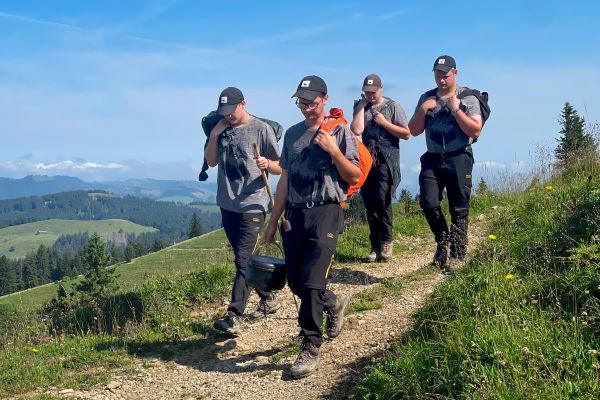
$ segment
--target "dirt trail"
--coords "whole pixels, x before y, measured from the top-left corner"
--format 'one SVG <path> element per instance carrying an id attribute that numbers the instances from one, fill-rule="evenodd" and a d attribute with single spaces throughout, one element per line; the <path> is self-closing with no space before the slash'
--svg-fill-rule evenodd
<path id="1" fill-rule="evenodd" d="M 343 333 L 337 339 L 327 339 L 323 342 L 321 363 L 312 376 L 299 380 L 289 380 L 286 371 L 296 356 L 289 350 L 297 336 L 296 310 L 291 294 L 286 288 L 279 296 L 283 306 L 276 316 L 244 326 L 239 337 L 214 343 L 186 354 L 179 354 L 171 361 L 166 362 L 158 359 L 140 359 L 134 366 L 134 372 L 114 377 L 107 387 L 99 387 L 89 391 L 75 391 L 59 395 L 65 398 L 98 399 L 221 399 L 225 400 L 246 399 L 292 399 L 299 396 L 304 399 L 346 398 L 364 375 L 364 367 L 389 346 L 393 339 L 411 328 L 411 315 L 424 304 L 427 297 L 444 278 L 441 273 L 419 274 L 417 279 L 407 283 L 401 295 L 378 299 L 383 305 L 381 309 L 359 312 L 346 316 Z M 433 243 L 419 244 L 421 251 L 396 254 L 390 262 L 373 264 L 355 263 L 337 264 L 331 278 L 331 287 L 335 292 L 356 295 L 379 284 L 385 278 L 400 278 L 429 264 L 434 250 Z M 469 237 L 472 246 L 483 236 L 474 225 Z M 254 294 L 247 310 L 254 310 L 257 298 Z"/>

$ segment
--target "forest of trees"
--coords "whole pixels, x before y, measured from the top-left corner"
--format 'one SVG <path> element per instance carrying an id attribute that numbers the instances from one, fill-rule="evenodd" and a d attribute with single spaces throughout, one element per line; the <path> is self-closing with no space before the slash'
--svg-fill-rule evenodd
<path id="1" fill-rule="evenodd" d="M 189 224 L 193 214 L 198 212 L 198 217 L 205 231 L 213 230 L 220 227 L 220 213 L 204 212 L 200 213 L 198 209 L 185 205 L 129 196 L 117 197 L 110 193 L 98 191 L 91 192 L 85 191 L 73 191 L 47 195 L 27 197 L 0 201 L 0 228 L 49 219 L 101 220 L 108 219 L 123 219 L 139 224 L 156 228 L 164 235 L 168 235 L 178 241 L 188 237 L 189 231 Z"/>
<path id="2" fill-rule="evenodd" d="M 115 234 L 113 240 L 107 237 L 106 251 L 111 257 L 113 263 L 126 262 L 148 253 L 160 250 L 168 245 L 220 227 L 220 214 L 213 212 L 201 212 L 197 209 L 179 204 L 137 198 L 129 196 L 121 198 L 105 192 L 74 191 L 55 194 L 0 201 L 0 227 L 4 227 L 53 218 L 86 220 L 125 219 L 142 225 L 156 227 L 159 231 L 140 234 Z M 37 250 L 19 259 L 12 259 L 5 256 L 0 257 L 0 296 L 70 277 L 88 273 L 90 268 L 86 260 L 84 251 L 90 240 L 90 233 L 83 232 L 78 234 L 63 235 L 50 247 L 41 245 Z"/>

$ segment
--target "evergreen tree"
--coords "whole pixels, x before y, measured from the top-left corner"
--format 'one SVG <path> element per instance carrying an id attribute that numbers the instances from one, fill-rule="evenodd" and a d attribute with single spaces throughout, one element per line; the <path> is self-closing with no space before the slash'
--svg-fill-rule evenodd
<path id="1" fill-rule="evenodd" d="M 593 153 L 596 151 L 596 144 L 593 137 L 589 133 L 585 132 L 585 122 L 584 118 L 580 117 L 572 105 L 567 101 L 561 112 L 559 122 L 561 126 L 560 137 L 557 141 L 559 142 L 555 150 L 555 155 L 560 166 L 565 166 L 568 162 Z"/>
<path id="2" fill-rule="evenodd" d="M 16 263 L 5 256 L 0 256 L 0 295 L 10 294 L 16 290 L 16 281 L 17 277 L 16 270 Z"/>
<path id="3" fill-rule="evenodd" d="M 477 195 L 484 195 L 488 193 L 489 192 L 489 188 L 487 184 L 487 183 L 483 177 L 481 177 L 477 188 Z"/>
<path id="4" fill-rule="evenodd" d="M 404 204 L 404 211 L 406 214 L 410 213 L 410 210 L 412 202 L 412 196 L 410 192 L 406 189 L 402 189 L 400 194 L 399 201 L 399 202 Z"/>
<path id="5" fill-rule="evenodd" d="M 202 227 L 200 222 L 196 213 L 193 213 L 190 225 L 189 236 L 189 238 L 191 238 L 199 236 L 202 234 Z"/>
<path id="6" fill-rule="evenodd" d="M 114 273 L 114 268 L 107 268 L 111 261 L 111 256 L 106 250 L 104 240 L 95 232 L 91 237 L 84 249 L 85 259 L 88 265 L 89 270 L 82 281 L 75 286 L 76 292 L 84 298 L 97 301 L 114 293 L 118 287 Z"/>

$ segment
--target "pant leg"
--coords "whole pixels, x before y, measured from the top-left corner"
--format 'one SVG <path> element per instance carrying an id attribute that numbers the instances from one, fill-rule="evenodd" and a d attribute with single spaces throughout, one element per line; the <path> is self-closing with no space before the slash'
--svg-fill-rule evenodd
<path id="1" fill-rule="evenodd" d="M 248 261 L 258 243 L 258 237 L 264 222 L 265 217 L 263 213 L 237 213 L 222 209 L 221 211 L 224 230 L 232 247 L 235 256 L 236 274 L 232 289 L 231 301 L 227 310 L 232 311 L 238 315 L 242 315 L 246 307 L 247 302 L 250 295 L 251 287 L 247 285 L 245 275 Z M 257 290 L 260 297 L 264 299 L 271 293 Z"/>
<path id="2" fill-rule="evenodd" d="M 442 161 L 433 157 L 426 152 L 421 158 L 421 171 L 419 176 L 420 196 L 420 204 L 430 228 L 435 237 L 436 242 L 440 243 L 446 240 L 448 236 L 448 226 L 440 206 L 443 196 L 444 180 L 441 169 Z"/>
<path id="3" fill-rule="evenodd" d="M 392 178 L 387 164 L 383 163 L 373 167 L 370 172 L 360 192 L 367 212 L 367 219 L 370 230 L 370 237 L 371 248 L 377 250 L 381 249 L 381 245 L 386 242 L 390 242 L 393 237 L 392 231 L 393 227 L 393 216 L 391 200 L 392 196 L 391 190 L 392 184 L 391 180 Z"/>
<path id="4" fill-rule="evenodd" d="M 467 237 L 468 231 L 468 217 L 470 205 L 470 198 L 472 186 L 472 172 L 474 161 L 471 152 L 466 152 L 449 159 L 446 166 L 447 170 L 447 191 L 452 224 L 450 231 L 451 257 L 462 259 L 465 255 L 468 241 Z"/>
<path id="5" fill-rule="evenodd" d="M 288 282 L 293 290 L 301 299 L 298 321 L 301 329 L 300 335 L 306 340 L 318 347 L 322 342 L 322 334 L 321 329 L 324 309 L 331 309 L 335 303 L 335 294 L 326 288 L 326 281 L 336 248 L 338 236 L 343 219 L 343 212 L 339 204 L 330 204 L 310 209 L 293 210 L 290 219 L 292 230 L 284 235 L 284 245 L 286 253 L 286 264 L 288 268 Z"/>

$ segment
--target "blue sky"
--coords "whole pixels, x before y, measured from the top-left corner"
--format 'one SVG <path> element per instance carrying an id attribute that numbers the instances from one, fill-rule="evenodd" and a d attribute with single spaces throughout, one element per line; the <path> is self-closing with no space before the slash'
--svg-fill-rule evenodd
<path id="1" fill-rule="evenodd" d="M 489 91 L 492 114 L 475 149 L 476 176 L 507 175 L 529 164 L 541 145 L 553 150 L 559 129 L 558 116 L 565 101 L 571 102 L 588 123 L 600 120 L 600 68 L 599 35 L 600 6 L 594 1 L 505 1 L 501 2 L 449 1 L 338 1 L 324 2 L 152 0 L 23 1 L 1 0 L 0 5 L 0 176 L 18 178 L 28 174 L 69 175 L 89 180 L 105 180 L 149 177 L 159 179 L 195 179 L 201 166 L 204 137 L 200 124 L 201 117 L 213 108 L 223 87 L 236 86 L 243 90 L 251 113 L 277 120 L 287 127 L 302 119 L 290 96 L 301 77 L 317 73 L 329 83 L 330 105 L 344 108 L 349 115 L 353 99 L 359 97 L 362 78 L 373 71 L 382 77 L 385 94 L 402 104 L 410 119 L 420 93 L 434 87 L 431 67 L 438 54 L 451 54 L 457 59 L 460 84 Z M 401 143 L 402 187 L 415 188 L 419 159 L 425 148 L 423 136 Z"/>

